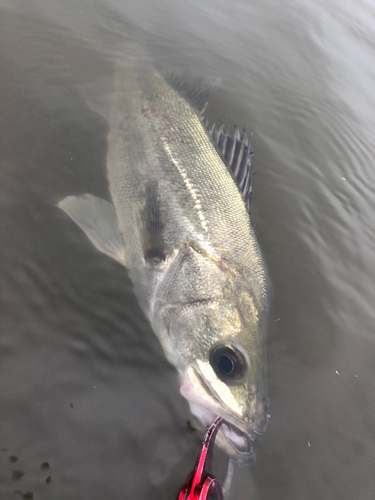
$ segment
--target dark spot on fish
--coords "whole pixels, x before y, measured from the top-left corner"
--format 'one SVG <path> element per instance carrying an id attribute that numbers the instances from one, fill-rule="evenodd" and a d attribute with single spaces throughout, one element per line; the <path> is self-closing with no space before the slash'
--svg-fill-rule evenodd
<path id="1" fill-rule="evenodd" d="M 74 406 L 72 402 L 70 404 L 70 408 L 74 408 Z"/>
<path id="2" fill-rule="evenodd" d="M 6 452 L 8 452 L 10 450 L 6 448 L 1 448 L 1 451 Z"/>
<path id="3" fill-rule="evenodd" d="M 152 106 L 148 102 L 144 102 L 142 106 L 141 112 L 142 114 L 143 115 L 148 117 L 154 110 Z"/>
<path id="4" fill-rule="evenodd" d="M 27 492 L 23 495 L 23 498 L 26 500 L 32 500 L 34 499 L 33 492 L 29 491 Z"/>
<path id="5" fill-rule="evenodd" d="M 51 476 L 48 476 L 45 481 L 45 482 L 47 485 L 51 483 Z"/>
<path id="6" fill-rule="evenodd" d="M 12 480 L 16 480 L 17 481 L 21 479 L 25 474 L 26 473 L 20 470 L 14 470 L 16 471 L 12 471 Z"/>
<path id="7" fill-rule="evenodd" d="M 191 137 L 184 137 L 186 138 L 181 138 L 180 142 L 187 145 L 191 145 L 193 141 Z"/>
<path id="8" fill-rule="evenodd" d="M 157 264 L 162 262 L 166 259 L 165 258 L 164 254 L 159 251 L 159 250 L 154 248 L 147 251 L 144 256 L 145 260 L 151 263 Z"/>
<path id="9" fill-rule="evenodd" d="M 194 431 L 195 433 L 197 429 L 194 427 L 190 420 L 188 420 L 186 425 L 187 431 L 193 433 Z"/>
<path id="10" fill-rule="evenodd" d="M 8 457 L 9 462 L 14 463 L 18 461 L 18 457 L 13 455 L 12 455 Z"/>
<path id="11" fill-rule="evenodd" d="M 48 462 L 43 462 L 41 465 L 41 469 L 43 470 L 47 470 L 51 467 L 50 466 Z"/>
<path id="12" fill-rule="evenodd" d="M 157 264 L 163 262 L 165 259 L 165 253 L 163 237 L 163 232 L 164 226 L 162 222 L 161 208 L 161 204 L 157 181 L 149 181 L 145 187 L 145 205 L 143 210 L 141 213 L 141 219 L 143 227 L 143 239 L 142 243 L 143 249 L 143 254 L 146 261 L 152 264 Z"/>

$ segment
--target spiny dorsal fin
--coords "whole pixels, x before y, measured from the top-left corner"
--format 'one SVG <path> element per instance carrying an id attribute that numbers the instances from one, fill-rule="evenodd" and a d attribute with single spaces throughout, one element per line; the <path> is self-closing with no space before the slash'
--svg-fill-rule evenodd
<path id="1" fill-rule="evenodd" d="M 113 93 L 113 79 L 112 75 L 102 74 L 91 80 L 81 84 L 79 90 L 87 105 L 90 109 L 100 115 L 109 122 L 111 114 L 111 96 Z"/>
<path id="2" fill-rule="evenodd" d="M 208 102 L 210 96 L 217 86 L 214 82 L 207 82 L 202 78 L 184 73 L 180 74 L 172 72 L 168 72 L 164 77 L 171 87 L 177 91 L 201 114 L 203 114 Z"/>
<path id="3" fill-rule="evenodd" d="M 229 127 L 225 130 L 223 124 L 219 129 L 215 125 L 209 126 L 208 121 L 204 119 L 204 124 L 218 151 L 222 157 L 225 164 L 232 175 L 241 193 L 247 209 L 249 213 L 252 194 L 253 179 L 254 173 L 251 168 L 253 153 L 251 147 L 252 133 L 249 137 L 245 128 L 240 132 L 237 126 L 233 126 L 233 133 L 229 134 Z"/>

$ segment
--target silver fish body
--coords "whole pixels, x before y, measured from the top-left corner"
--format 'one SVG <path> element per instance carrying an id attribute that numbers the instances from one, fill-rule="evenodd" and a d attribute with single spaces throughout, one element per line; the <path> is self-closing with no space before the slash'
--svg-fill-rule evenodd
<path id="1" fill-rule="evenodd" d="M 267 425 L 266 338 L 269 297 L 266 266 L 251 220 L 239 188 L 203 123 L 200 112 L 186 98 L 151 67 L 124 66 L 116 71 L 109 123 L 107 165 L 109 187 L 113 205 L 88 195 L 67 198 L 59 204 L 80 226 L 97 248 L 127 266 L 138 299 L 162 345 L 167 357 L 180 373 L 181 392 L 189 402 L 191 410 L 205 426 L 218 414 L 227 421 L 217 437 L 219 445 L 238 463 L 251 463 L 254 459 L 253 441 L 261 438 Z"/>

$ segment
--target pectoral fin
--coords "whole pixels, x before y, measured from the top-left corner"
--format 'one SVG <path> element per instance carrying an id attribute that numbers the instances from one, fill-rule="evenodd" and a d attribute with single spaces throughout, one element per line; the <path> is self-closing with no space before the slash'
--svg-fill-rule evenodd
<path id="1" fill-rule="evenodd" d="M 112 204 L 102 199 L 88 194 L 79 197 L 73 196 L 68 197 L 59 202 L 58 206 L 68 214 L 78 225 L 98 250 L 111 257 L 120 263 L 124 265 L 125 261 L 125 250 L 122 236 L 119 230 L 117 217 L 114 208 Z"/>

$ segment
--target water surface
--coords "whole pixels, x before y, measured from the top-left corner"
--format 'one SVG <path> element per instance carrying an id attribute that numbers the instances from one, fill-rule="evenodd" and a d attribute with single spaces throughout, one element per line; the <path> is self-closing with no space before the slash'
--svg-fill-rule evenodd
<path id="1" fill-rule="evenodd" d="M 201 436 L 186 424 L 191 418 L 186 401 L 179 395 L 177 378 L 138 306 L 125 269 L 95 250 L 79 229 L 55 205 L 64 196 L 88 192 L 108 199 L 105 171 L 107 122 L 86 104 L 81 89 L 108 76 L 129 41 L 146 43 L 164 66 L 190 70 L 220 82 L 207 111 L 210 119 L 249 127 L 253 131 L 255 181 L 252 210 L 269 267 L 273 294 L 269 344 L 270 423 L 255 466 L 235 472 L 231 499 L 284 500 L 371 500 L 375 494 L 375 325 L 375 43 L 375 7 L 371 1 L 241 1 L 129 2 L 39 1 L 3 1 L 0 7 L 0 266 L 1 270 L 0 361 L 0 497 L 46 500 L 174 499 L 195 459 Z M 219 451 L 215 468 L 222 476 L 227 461 Z"/>

